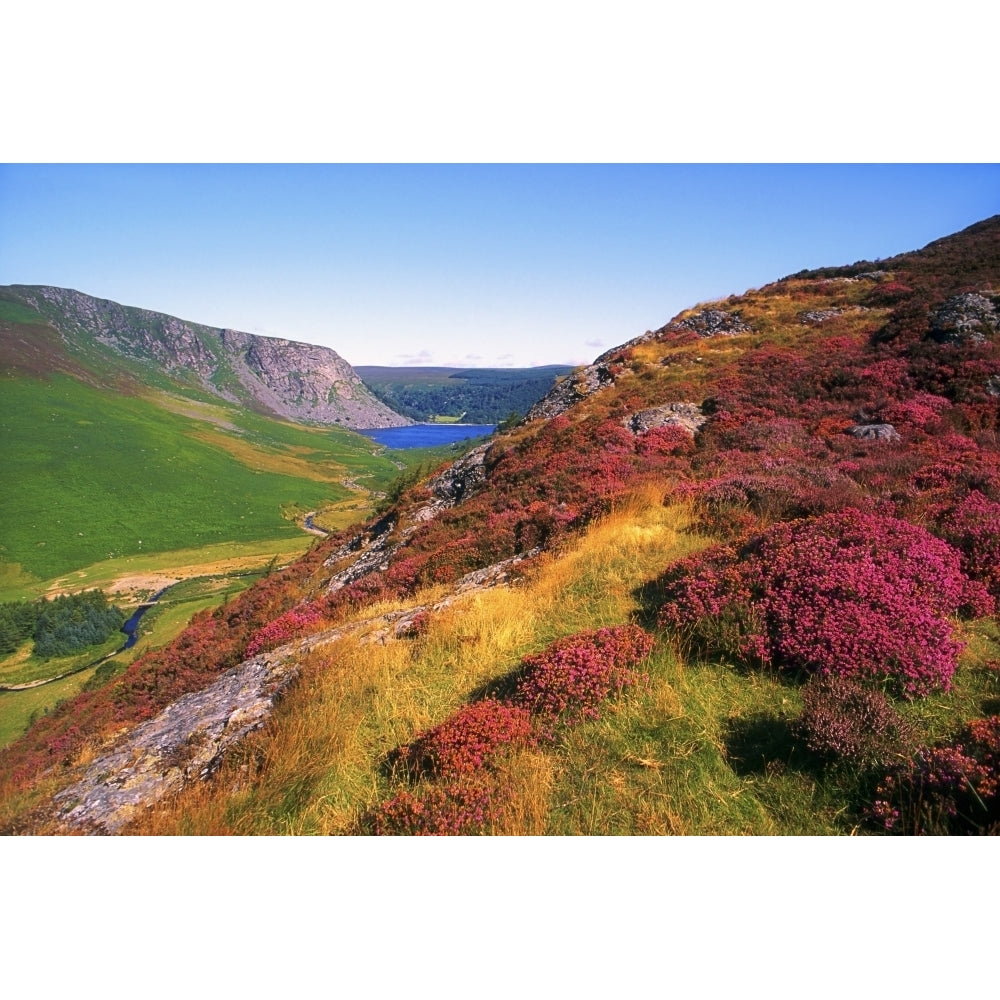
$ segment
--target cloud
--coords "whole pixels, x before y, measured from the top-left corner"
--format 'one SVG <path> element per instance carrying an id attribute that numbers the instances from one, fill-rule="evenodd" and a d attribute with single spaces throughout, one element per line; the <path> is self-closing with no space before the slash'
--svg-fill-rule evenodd
<path id="1" fill-rule="evenodd" d="M 601 339 L 594 338 L 585 341 L 585 346 L 596 348 L 603 347 L 604 343 Z"/>
<path id="2" fill-rule="evenodd" d="M 465 355 L 465 360 L 470 361 L 476 361 L 483 360 L 483 356 L 478 354 L 470 354 Z"/>

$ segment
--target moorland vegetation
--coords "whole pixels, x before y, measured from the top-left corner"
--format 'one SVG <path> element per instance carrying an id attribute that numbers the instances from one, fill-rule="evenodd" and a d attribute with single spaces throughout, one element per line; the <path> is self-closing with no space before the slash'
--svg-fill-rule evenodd
<path id="1" fill-rule="evenodd" d="M 996 616 L 1000 543 L 1000 216 L 910 254 L 797 274 L 722 301 L 697 306 L 571 375 L 553 412 L 510 428 L 455 466 L 465 471 L 408 484 L 378 517 L 319 540 L 303 558 L 197 618 L 172 644 L 140 656 L 120 678 L 59 707 L 0 755 L 0 820 L 7 830 L 60 831 L 51 795 L 132 726 L 253 654 L 388 612 L 422 608 L 401 637 L 301 649 L 301 676 L 262 730 L 229 757 L 213 781 L 197 781 L 135 819 L 131 833 L 797 833 L 996 833 L 1000 827 L 1000 636 Z M 516 583 L 441 602 L 469 574 L 517 557 Z"/>

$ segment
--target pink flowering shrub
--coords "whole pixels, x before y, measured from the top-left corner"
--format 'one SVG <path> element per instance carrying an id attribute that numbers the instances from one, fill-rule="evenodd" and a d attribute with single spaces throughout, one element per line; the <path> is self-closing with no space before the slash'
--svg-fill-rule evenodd
<path id="1" fill-rule="evenodd" d="M 404 789 L 378 807 L 369 820 L 375 835 L 420 836 L 444 835 L 461 836 L 487 833 L 497 817 L 496 791 L 488 781 L 467 779 L 444 785 L 432 785 L 415 792 Z"/>
<path id="2" fill-rule="evenodd" d="M 465 706 L 439 725 L 421 734 L 411 743 L 399 751 L 400 762 L 412 773 L 425 773 L 448 777 L 471 773 L 488 766 L 501 751 L 516 746 L 527 746 L 535 742 L 534 727 L 530 713 L 522 708 L 492 699 L 485 699 Z"/>
<path id="3" fill-rule="evenodd" d="M 636 625 L 610 627 L 582 633 L 557 641 L 538 654 L 524 658 L 522 665 L 523 671 L 511 701 L 550 722 L 570 724 L 599 717 L 599 705 L 606 698 L 640 682 L 644 676 L 631 668 L 651 654 L 654 638 Z"/>
<path id="4" fill-rule="evenodd" d="M 324 619 L 321 612 L 316 606 L 300 605 L 293 608 L 269 622 L 252 635 L 246 647 L 246 657 L 253 657 L 264 650 L 273 648 L 320 623 Z"/>
<path id="5" fill-rule="evenodd" d="M 803 711 L 792 725 L 793 732 L 815 753 L 830 758 L 844 760 L 862 767 L 886 766 L 893 761 L 908 755 L 907 750 L 912 749 L 913 735 L 910 728 L 884 694 L 863 685 L 851 677 L 841 675 L 813 676 L 802 689 Z"/>
<path id="6" fill-rule="evenodd" d="M 890 772 L 878 786 L 876 799 L 869 812 L 870 818 L 886 830 L 906 834 L 997 834 L 1000 829 L 1000 715 L 972 721 L 950 743 L 921 751 L 906 765 Z"/>
<path id="7" fill-rule="evenodd" d="M 962 645 L 953 639 L 949 617 L 963 611 L 979 615 L 993 612 L 993 602 L 983 587 L 963 575 L 958 552 L 923 529 L 891 517 L 849 510 L 816 518 L 779 524 L 738 548 L 719 546 L 676 564 L 665 576 L 666 599 L 659 616 L 660 627 L 672 628 L 693 645 L 753 662 L 819 673 L 888 680 L 908 698 L 948 688 Z"/>
<path id="8" fill-rule="evenodd" d="M 977 491 L 973 491 L 947 515 L 942 519 L 941 534 L 950 543 L 961 552 L 963 570 L 967 575 L 983 584 L 995 598 L 1000 598 L 1000 504 L 989 500 Z"/>
<path id="9" fill-rule="evenodd" d="M 488 776 L 493 765 L 505 750 L 536 745 L 540 728 L 550 738 L 555 722 L 569 724 L 597 716 L 600 701 L 638 682 L 644 677 L 631 668 L 651 653 L 655 639 L 638 626 L 617 626 L 586 632 L 557 641 L 541 653 L 522 660 L 523 672 L 510 699 L 486 698 L 463 707 L 444 722 L 423 733 L 392 755 L 410 776 L 447 780 L 447 785 L 430 781 L 415 790 L 403 789 L 369 815 L 367 824 L 376 834 L 419 835 L 462 835 L 487 832 L 498 816 L 503 795 Z"/>

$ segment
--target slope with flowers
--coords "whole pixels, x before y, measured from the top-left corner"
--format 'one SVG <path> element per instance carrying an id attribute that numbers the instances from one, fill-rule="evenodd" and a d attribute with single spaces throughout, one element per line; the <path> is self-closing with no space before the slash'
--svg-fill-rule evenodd
<path id="1" fill-rule="evenodd" d="M 2 755 L 4 822 L 9 829 L 53 830 L 52 795 L 139 723 L 255 654 L 392 612 L 408 623 L 373 647 L 349 641 L 302 650 L 300 678 L 264 728 L 223 764 L 225 779 L 199 783 L 148 813 L 133 829 L 150 832 L 832 833 L 853 831 L 994 832 L 999 820 L 997 799 L 1000 557 L 1000 216 L 911 254 L 793 275 L 763 288 L 691 309 L 564 380 L 520 425 L 400 496 L 380 517 L 317 543 L 304 559 L 199 620 L 173 645 L 140 658 L 121 679 L 59 708 Z M 443 601 L 459 582 L 500 563 L 517 584 Z"/>

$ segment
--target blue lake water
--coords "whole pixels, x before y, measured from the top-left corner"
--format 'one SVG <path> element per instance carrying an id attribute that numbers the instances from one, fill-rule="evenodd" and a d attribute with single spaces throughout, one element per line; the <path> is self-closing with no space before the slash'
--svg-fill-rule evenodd
<path id="1" fill-rule="evenodd" d="M 418 424 L 401 427 L 358 431 L 390 449 L 405 449 L 421 447 L 434 447 L 449 444 L 470 438 L 484 436 L 493 432 L 495 425 L 447 424 Z"/>

